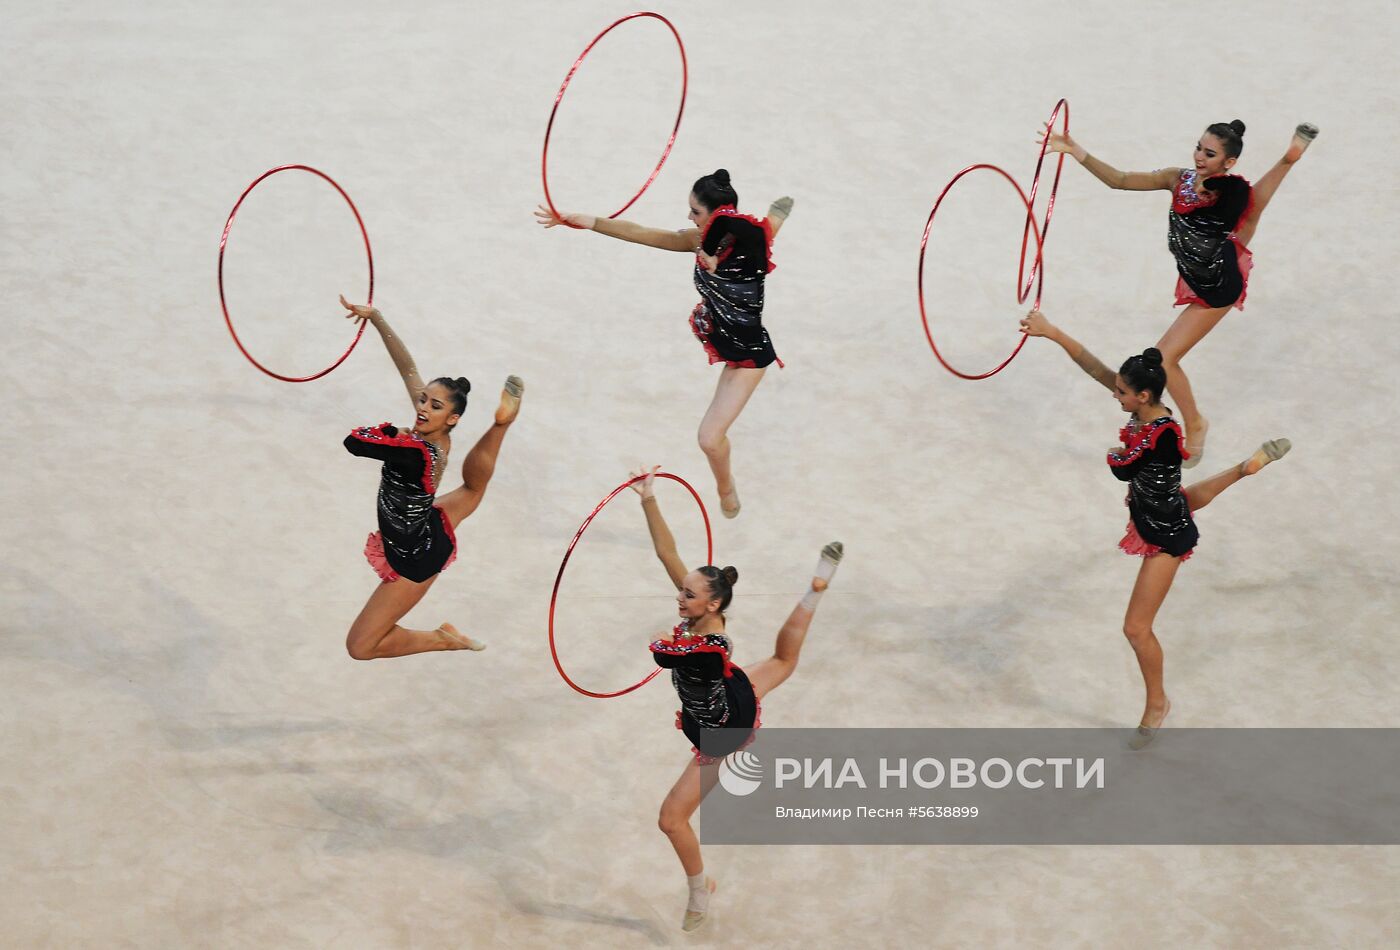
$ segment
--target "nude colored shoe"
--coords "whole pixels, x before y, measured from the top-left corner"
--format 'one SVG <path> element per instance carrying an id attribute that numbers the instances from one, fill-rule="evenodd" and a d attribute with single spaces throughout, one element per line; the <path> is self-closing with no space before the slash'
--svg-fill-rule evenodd
<path id="1" fill-rule="evenodd" d="M 1291 450 L 1291 441 L 1286 438 L 1281 438 L 1267 441 L 1247 460 L 1243 464 L 1242 471 L 1243 475 L 1253 475 L 1272 462 L 1280 459 Z"/>
<path id="2" fill-rule="evenodd" d="M 727 519 L 733 519 L 737 517 L 741 509 L 741 504 L 737 492 L 737 487 L 731 487 L 731 490 L 727 493 L 720 495 L 721 509 L 723 516 Z"/>
<path id="3" fill-rule="evenodd" d="M 455 644 L 457 649 L 463 649 L 478 652 L 486 649 L 486 645 L 460 633 L 451 623 L 443 623 L 436 629 L 451 643 Z"/>
<path id="4" fill-rule="evenodd" d="M 692 933 L 699 929 L 708 919 L 708 909 L 703 912 L 699 912 L 687 910 L 683 919 L 682 928 L 683 932 Z M 713 895 L 717 887 L 716 880 L 706 877 L 706 886 L 709 894 Z"/>
<path id="5" fill-rule="evenodd" d="M 505 425 L 514 421 L 519 411 L 524 388 L 523 380 L 517 376 L 512 375 L 507 377 L 503 387 L 500 403 L 495 415 L 495 422 L 499 425 Z"/>
<path id="6" fill-rule="evenodd" d="M 1129 742 L 1129 747 L 1134 750 L 1141 750 L 1152 742 L 1171 709 L 1171 704 L 1168 698 L 1161 717 L 1154 726 L 1150 726 L 1144 721 L 1138 726 L 1136 732 Z"/>
<path id="7" fill-rule="evenodd" d="M 1320 132 L 1318 127 L 1310 123 L 1302 123 L 1296 127 L 1294 137 L 1286 154 L 1283 161 L 1290 164 L 1295 162 L 1301 158 L 1303 153 L 1316 138 Z"/>

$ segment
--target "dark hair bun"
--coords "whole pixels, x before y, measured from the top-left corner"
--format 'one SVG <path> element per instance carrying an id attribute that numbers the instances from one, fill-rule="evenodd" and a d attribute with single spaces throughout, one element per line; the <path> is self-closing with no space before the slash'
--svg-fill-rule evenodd
<path id="1" fill-rule="evenodd" d="M 1159 365 L 1163 364 L 1163 357 L 1160 351 L 1154 347 L 1148 347 L 1141 355 L 1142 359 L 1148 364 Z"/>
<path id="2" fill-rule="evenodd" d="M 712 177 L 716 183 L 722 187 L 729 187 L 731 183 L 730 173 L 726 169 L 720 168 L 713 173 Z"/>
<path id="3" fill-rule="evenodd" d="M 1245 133 L 1246 129 L 1245 123 L 1238 119 L 1230 121 L 1229 126 L 1237 136 L 1243 137 Z"/>
<path id="4" fill-rule="evenodd" d="M 471 390 L 471 385 L 468 379 L 464 377 L 459 377 L 454 380 L 457 386 L 463 394 L 469 394 Z"/>
<path id="5" fill-rule="evenodd" d="M 738 577 L 738 572 L 736 568 L 732 566 L 726 566 L 721 572 L 731 587 L 737 583 Z"/>

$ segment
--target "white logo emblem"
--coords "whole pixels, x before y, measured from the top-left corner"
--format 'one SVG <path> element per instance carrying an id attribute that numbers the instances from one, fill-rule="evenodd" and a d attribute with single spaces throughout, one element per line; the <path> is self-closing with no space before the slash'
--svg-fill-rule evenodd
<path id="1" fill-rule="evenodd" d="M 753 754 L 745 750 L 740 750 L 726 757 L 721 763 L 719 769 L 719 781 L 726 791 L 733 795 L 742 797 L 750 794 L 760 786 L 763 772 L 761 761 Z"/>

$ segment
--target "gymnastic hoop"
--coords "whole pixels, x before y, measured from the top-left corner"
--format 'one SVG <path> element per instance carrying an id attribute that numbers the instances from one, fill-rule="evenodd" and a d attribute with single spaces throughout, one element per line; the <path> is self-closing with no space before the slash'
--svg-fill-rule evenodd
<path id="1" fill-rule="evenodd" d="M 568 685 L 581 694 L 596 698 L 608 698 L 620 696 L 640 688 L 662 671 L 658 666 L 637 683 L 615 692 L 597 692 L 589 690 L 575 683 L 563 668 L 557 652 L 554 625 L 555 613 L 559 590 L 566 567 L 576 546 L 594 518 L 619 494 L 634 484 L 653 476 L 642 474 L 631 478 L 614 489 L 597 505 L 580 526 L 568 546 L 557 574 L 550 600 L 548 623 L 549 644 L 554 664 L 559 673 Z M 707 544 L 706 565 L 713 562 L 713 542 L 709 517 L 704 504 L 696 490 L 685 480 L 679 476 L 665 472 L 655 472 L 654 477 L 658 479 L 667 479 L 677 482 L 685 488 L 695 500 L 700 509 L 704 524 Z"/>
<path id="2" fill-rule="evenodd" d="M 616 218 L 638 200 L 656 178 L 669 155 L 676 139 L 684 110 L 688 86 L 688 68 L 685 48 L 678 32 L 669 19 L 655 12 L 637 12 L 618 19 L 601 32 L 586 46 L 566 75 L 556 95 L 547 126 L 542 153 L 542 180 L 546 204 L 553 215 L 570 227 L 576 227 L 565 220 L 553 204 L 548 179 L 548 153 L 552 129 L 558 109 L 571 80 L 590 51 L 610 32 L 621 24 L 637 18 L 650 18 L 658 20 L 668 28 L 676 40 L 680 54 L 682 70 L 682 86 L 680 102 L 674 125 L 659 161 L 640 189 L 619 210 L 606 217 Z"/>
<path id="3" fill-rule="evenodd" d="M 1028 199 L 1029 209 L 1023 235 L 1017 282 L 1017 302 L 1023 304 L 1029 296 L 1032 283 L 1037 283 L 1037 276 L 1043 264 L 1043 243 L 1048 237 L 1048 233 L 1066 153 L 1059 153 L 1048 201 L 1043 220 L 1039 227 L 1038 252 L 1027 279 L 1025 273 L 1026 255 L 1031 227 L 1034 223 L 1033 209 L 1039 186 L 1042 168 L 1055 121 L 1063 112 L 1060 134 L 1067 134 L 1069 129 L 1069 108 L 1067 99 L 1061 98 L 1054 107 L 1046 124 L 1047 130 L 1040 150 Z M 1040 276 L 1036 291 L 1038 305 L 1043 286 L 1043 275 Z"/>
<path id="4" fill-rule="evenodd" d="M 1003 369 L 1013 360 L 1025 343 L 1027 338 L 1024 333 L 1020 334 L 1020 340 L 1007 358 L 990 371 L 978 374 L 965 373 L 951 365 L 940 352 L 931 332 L 925 303 L 924 284 L 924 272 L 926 249 L 934 220 L 943 200 L 951 190 L 963 177 L 976 170 L 985 169 L 995 172 L 1011 184 L 1027 209 L 1026 227 L 1034 234 L 1037 244 L 1037 260 L 1040 264 L 1041 280 L 1043 284 L 1043 264 L 1041 260 L 1042 236 L 1039 227 L 1030 213 L 1031 204 L 1020 186 L 1006 171 L 994 165 L 979 163 L 964 168 L 947 183 L 934 205 L 928 218 L 921 243 L 918 268 L 918 302 L 925 335 L 938 361 L 950 372 L 962 379 L 977 380 L 988 378 Z M 1040 295 L 1037 289 L 1035 308 L 1039 307 Z"/>
<path id="5" fill-rule="evenodd" d="M 223 275 L 225 251 L 233 223 L 243 201 L 261 182 L 275 174 L 290 170 L 300 170 L 312 173 L 329 183 L 346 201 L 359 227 L 365 247 L 369 274 L 369 284 L 366 303 L 372 305 L 374 285 L 374 271 L 372 251 L 367 231 L 356 206 L 341 186 L 325 173 L 308 165 L 290 164 L 270 169 L 254 180 L 242 193 L 228 216 L 219 244 L 218 263 L 218 288 L 221 307 L 228 329 L 238 349 L 255 367 L 271 377 L 284 381 L 297 383 L 311 381 L 327 375 L 347 359 L 364 333 L 366 321 L 361 321 L 357 332 L 346 350 L 327 368 L 309 376 L 297 377 L 280 374 L 263 365 L 243 345 L 233 325 L 226 300 Z"/>

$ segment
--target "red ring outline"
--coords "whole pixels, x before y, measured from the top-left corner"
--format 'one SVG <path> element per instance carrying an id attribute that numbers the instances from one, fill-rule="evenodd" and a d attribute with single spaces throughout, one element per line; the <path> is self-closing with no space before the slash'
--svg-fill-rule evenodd
<path id="1" fill-rule="evenodd" d="M 936 214 L 942 202 L 954 185 L 970 172 L 980 169 L 988 169 L 996 172 L 1013 186 L 1027 208 L 1027 228 L 1033 230 L 1037 243 L 1037 261 L 1041 261 L 1041 280 L 1043 284 L 1042 236 L 1039 228 L 1030 214 L 1031 205 L 1020 185 L 1004 170 L 994 165 L 979 163 L 964 168 L 947 183 L 931 210 L 924 230 L 920 249 L 917 281 L 919 308 L 925 334 L 935 356 L 945 369 L 962 379 L 973 380 L 985 379 L 997 373 L 1010 363 L 1025 344 L 1027 337 L 1022 333 L 1020 340 L 1009 356 L 992 370 L 977 375 L 964 373 L 951 365 L 939 351 L 930 330 L 926 311 L 923 282 L 926 248 Z M 1039 308 L 1040 296 L 1038 291 L 1035 307 Z"/>
<path id="2" fill-rule="evenodd" d="M 568 676 L 559 660 L 555 640 L 554 619 L 559 589 L 566 566 L 577 544 L 591 522 L 614 497 L 635 483 L 645 480 L 650 475 L 642 474 L 631 478 L 617 487 L 602 500 L 582 523 L 568 546 L 555 580 L 549 607 L 548 626 L 549 643 L 554 665 L 567 684 L 581 694 L 596 698 L 609 698 L 623 695 L 642 687 L 662 671 L 658 666 L 636 684 L 614 692 L 596 692 L 581 687 Z M 686 488 L 699 506 L 704 523 L 707 541 L 706 565 L 713 562 L 713 543 L 710 520 L 704 504 L 696 490 L 682 477 L 666 472 L 656 472 L 653 477 L 671 479 Z"/>
<path id="3" fill-rule="evenodd" d="M 1037 283 L 1037 275 L 1043 265 L 1043 242 L 1047 237 L 1066 153 L 1060 152 L 1043 221 L 1039 228 L 1038 252 L 1024 285 L 1026 253 L 1031 225 L 1034 223 L 1033 210 L 1029 210 L 1023 236 L 1017 281 L 1017 302 L 1022 305 L 1030 294 L 1031 283 Z M 1068 134 L 1070 109 L 1066 98 L 1061 98 L 1054 107 L 1046 124 L 1047 128 L 1045 139 L 1042 143 L 1029 193 L 1029 207 L 1033 209 L 1050 135 L 1056 119 L 1063 109 L 1062 134 Z M 1043 288 L 1043 274 L 1041 274 L 1036 291 L 1037 309 Z"/>
<path id="4" fill-rule="evenodd" d="M 618 19 L 597 35 L 585 48 L 566 75 L 556 95 L 547 126 L 542 153 L 542 180 L 546 205 L 555 217 L 570 227 L 578 227 L 564 220 L 552 202 L 548 179 L 548 152 L 552 128 L 560 103 L 571 80 L 585 58 L 601 39 L 622 23 L 638 18 L 652 18 L 660 21 L 672 32 L 680 51 L 682 70 L 682 88 L 680 104 L 672 131 L 660 159 L 651 174 L 636 194 L 617 211 L 606 217 L 615 219 L 637 201 L 657 177 L 675 142 L 683 114 L 688 87 L 688 64 L 684 45 L 678 32 L 670 20 L 660 14 L 650 11 L 633 13 Z"/>
<path id="5" fill-rule="evenodd" d="M 224 258 L 227 243 L 235 217 L 242 203 L 258 184 L 272 175 L 289 170 L 302 170 L 313 173 L 332 185 L 348 204 L 360 229 L 366 250 L 369 273 L 369 286 L 366 303 L 372 306 L 374 285 L 374 269 L 371 245 L 364 223 L 355 205 L 343 188 L 328 175 L 313 167 L 302 164 L 289 164 L 270 169 L 254 180 L 242 193 L 228 216 L 219 244 L 218 263 L 218 288 L 221 307 L 227 327 L 238 349 L 255 367 L 271 377 L 284 381 L 297 383 L 310 381 L 323 377 L 339 366 L 351 354 L 364 332 L 366 321 L 361 321 L 358 331 L 347 349 L 327 368 L 313 375 L 297 377 L 280 374 L 264 366 L 244 347 L 232 323 L 226 301 L 223 276 Z"/>

